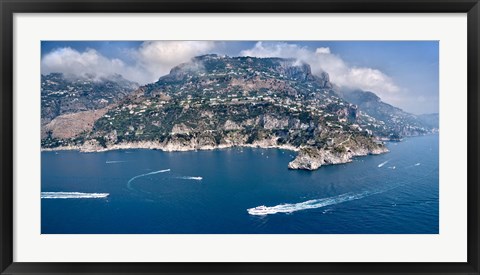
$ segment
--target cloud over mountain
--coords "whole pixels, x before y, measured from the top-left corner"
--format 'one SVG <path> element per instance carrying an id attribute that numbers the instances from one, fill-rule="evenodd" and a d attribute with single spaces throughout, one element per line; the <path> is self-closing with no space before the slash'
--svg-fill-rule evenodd
<path id="1" fill-rule="evenodd" d="M 274 57 L 295 58 L 310 64 L 314 75 L 324 71 L 328 73 L 332 82 L 342 88 L 349 89 L 361 89 L 375 92 L 383 99 L 387 101 L 394 101 L 397 93 L 401 90 L 390 77 L 379 70 L 372 68 L 351 66 L 339 56 L 331 52 L 329 47 L 319 47 L 314 50 L 291 43 L 279 42 L 257 42 L 254 47 L 242 51 L 241 55 L 261 57 Z"/>
<path id="2" fill-rule="evenodd" d="M 54 72 L 60 72 L 69 75 L 74 75 L 83 76 L 91 74 L 91 75 L 104 76 L 125 72 L 128 68 L 122 60 L 118 59 L 110 59 L 103 56 L 100 53 L 93 49 L 88 49 L 84 52 L 80 52 L 69 47 L 57 49 L 47 54 L 42 58 L 41 65 L 42 74 L 46 74 Z"/>
<path id="3" fill-rule="evenodd" d="M 144 84 L 156 81 L 161 76 L 167 74 L 171 68 L 181 63 L 189 61 L 192 57 L 203 54 L 208 53 L 214 49 L 216 43 L 207 41 L 146 41 L 139 47 L 135 49 L 131 49 L 125 52 L 129 60 L 133 60 L 133 63 L 128 63 L 118 58 L 107 58 L 95 49 L 88 49 L 82 52 L 76 50 L 69 47 L 55 49 L 43 56 L 41 63 L 41 68 L 42 74 L 46 74 L 54 72 L 60 72 L 68 75 L 79 76 L 94 75 L 97 77 L 103 77 L 115 74 L 120 74 L 128 79 Z"/>
<path id="4" fill-rule="evenodd" d="M 108 58 L 95 49 L 87 49 L 82 52 L 68 47 L 64 48 L 58 48 L 44 55 L 42 59 L 42 73 L 61 72 L 65 74 L 77 76 L 94 75 L 99 78 L 119 73 L 128 79 L 144 84 L 156 81 L 159 77 L 169 73 L 171 68 L 181 63 L 188 62 L 192 57 L 208 53 L 221 51 L 220 43 L 209 41 L 145 41 L 138 47 L 125 50 L 125 58 Z M 375 68 L 351 66 L 327 47 L 320 47 L 312 49 L 292 43 L 278 42 L 257 42 L 253 47 L 240 51 L 239 55 L 245 56 L 294 58 L 309 63 L 314 74 L 318 74 L 324 71 L 329 73 L 331 81 L 342 89 L 359 89 L 372 91 L 376 93 L 385 101 L 395 103 L 398 97 L 398 92 L 401 90 L 389 76 Z"/>

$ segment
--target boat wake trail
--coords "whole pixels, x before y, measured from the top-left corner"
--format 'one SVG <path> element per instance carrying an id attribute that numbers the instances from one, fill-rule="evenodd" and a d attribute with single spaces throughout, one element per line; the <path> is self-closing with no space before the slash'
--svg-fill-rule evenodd
<path id="1" fill-rule="evenodd" d="M 177 179 L 191 180 L 195 180 L 200 181 L 204 179 L 202 177 L 186 176 L 180 176 L 182 177 L 177 177 Z"/>
<path id="2" fill-rule="evenodd" d="M 383 162 L 377 166 L 379 167 L 379 168 L 383 166 L 389 162 L 389 160 L 388 160 L 384 162 Z"/>
<path id="3" fill-rule="evenodd" d="M 168 172 L 171 170 L 169 169 L 163 169 L 165 170 L 160 170 L 147 173 L 138 175 L 133 177 L 129 180 L 127 184 L 127 188 L 131 190 L 135 190 L 132 187 L 132 182 L 137 179 L 143 177 L 152 175 L 160 173 Z"/>
<path id="4" fill-rule="evenodd" d="M 413 180 L 407 180 L 399 182 L 389 186 L 361 192 L 357 193 L 346 193 L 335 196 L 325 198 L 310 200 L 304 202 L 289 204 L 282 204 L 269 207 L 264 205 L 247 209 L 247 212 L 251 215 L 257 215 L 262 216 L 270 214 L 285 213 L 290 213 L 303 210 L 314 209 L 346 202 L 365 198 L 377 194 L 383 193 L 407 184 L 419 182 L 430 176 L 433 173 L 438 173 L 438 170 L 434 169 L 426 172 L 423 177 L 417 177 Z"/>
<path id="5" fill-rule="evenodd" d="M 404 167 L 408 169 L 412 168 L 417 167 L 421 165 L 421 163 L 417 162 L 419 163 L 416 163 L 412 165 L 411 165 Z"/>
<path id="6" fill-rule="evenodd" d="M 120 160 L 118 161 L 107 161 L 104 163 L 108 164 L 121 163 L 127 162 L 125 161 Z"/>
<path id="7" fill-rule="evenodd" d="M 91 193 L 71 192 L 41 192 L 41 198 L 44 199 L 90 199 L 105 198 L 110 195 L 108 194 L 110 193 Z"/>
<path id="8" fill-rule="evenodd" d="M 385 190 L 370 191 L 366 191 L 358 193 L 347 193 L 336 196 L 324 198 L 320 199 L 310 200 L 303 202 L 291 204 L 282 204 L 275 206 L 270 207 L 264 206 L 260 206 L 253 208 L 247 209 L 247 212 L 251 215 L 264 215 L 282 213 L 290 213 L 303 210 L 320 208 L 341 203 L 360 199 L 376 194 L 382 193 L 390 189 L 383 189 Z"/>

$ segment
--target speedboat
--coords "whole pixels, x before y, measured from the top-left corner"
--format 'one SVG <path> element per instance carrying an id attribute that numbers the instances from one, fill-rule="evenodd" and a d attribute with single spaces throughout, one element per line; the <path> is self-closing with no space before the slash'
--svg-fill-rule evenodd
<path id="1" fill-rule="evenodd" d="M 271 214 L 275 213 L 275 211 L 268 207 L 264 205 L 253 208 L 247 209 L 248 213 L 251 215 L 264 215 Z"/>

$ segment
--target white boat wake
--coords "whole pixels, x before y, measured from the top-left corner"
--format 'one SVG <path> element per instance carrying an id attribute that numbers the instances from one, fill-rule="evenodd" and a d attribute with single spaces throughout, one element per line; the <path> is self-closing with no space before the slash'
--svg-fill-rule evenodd
<path id="1" fill-rule="evenodd" d="M 413 166 L 417 166 L 421 165 L 421 163 L 417 163 Z"/>
<path id="2" fill-rule="evenodd" d="M 117 161 L 107 161 L 104 163 L 108 164 L 121 163 L 127 162 L 125 161 L 119 160 Z"/>
<path id="3" fill-rule="evenodd" d="M 384 162 L 383 162 L 377 166 L 379 167 L 379 168 L 383 166 L 389 162 L 389 160 L 388 160 Z"/>
<path id="4" fill-rule="evenodd" d="M 282 204 L 270 207 L 264 206 L 264 205 L 253 208 L 247 209 L 247 212 L 251 215 L 264 215 L 282 213 L 290 213 L 298 211 L 310 209 L 314 209 L 346 202 L 360 199 L 376 194 L 384 192 L 389 189 L 374 191 L 366 191 L 359 193 L 354 194 L 352 193 L 347 193 L 336 196 L 324 198 L 320 199 L 310 200 L 303 202 L 291 204 Z"/>
<path id="5" fill-rule="evenodd" d="M 165 170 L 160 170 L 147 173 L 138 175 L 133 177 L 128 181 L 127 186 L 128 189 L 133 190 L 132 186 L 131 185 L 133 181 L 139 178 L 143 177 L 160 173 L 168 172 L 171 170 L 169 169 L 163 169 Z"/>
<path id="6" fill-rule="evenodd" d="M 333 205 L 345 202 L 362 199 L 373 195 L 380 194 L 398 187 L 405 185 L 408 181 L 403 182 L 398 182 L 395 184 L 387 187 L 379 188 L 373 190 L 369 190 L 357 193 L 347 193 L 336 196 L 307 201 L 296 203 L 289 203 L 281 204 L 273 206 L 267 206 L 263 205 L 252 208 L 247 209 L 248 214 L 261 216 L 280 213 L 285 213 L 287 214 L 303 210 L 321 208 L 326 206 Z M 417 182 L 428 176 L 427 174 L 423 177 L 418 178 L 414 181 L 410 182 L 411 183 Z"/>
<path id="7" fill-rule="evenodd" d="M 200 181 L 204 179 L 201 177 L 187 176 L 183 176 L 181 177 L 177 177 L 177 179 L 193 180 L 197 180 Z"/>
<path id="8" fill-rule="evenodd" d="M 91 193 L 71 192 L 41 192 L 41 198 L 44 199 L 90 199 L 105 198 L 110 195 L 108 194 L 110 193 Z"/>
<path id="9" fill-rule="evenodd" d="M 346 202 L 361 199 L 377 194 L 383 193 L 390 190 L 397 188 L 404 185 L 408 183 L 414 183 L 422 180 L 428 176 L 429 174 L 435 172 L 433 170 L 423 176 L 425 177 L 418 177 L 413 181 L 409 181 L 397 182 L 396 184 L 386 187 L 370 190 L 365 191 L 357 193 L 346 193 L 331 197 L 324 198 L 305 201 L 300 203 L 284 204 L 269 207 L 264 205 L 252 208 L 247 209 L 247 212 L 251 215 L 257 215 L 262 216 L 271 214 L 284 213 L 289 214 L 298 211 L 311 209 L 315 209 Z"/>

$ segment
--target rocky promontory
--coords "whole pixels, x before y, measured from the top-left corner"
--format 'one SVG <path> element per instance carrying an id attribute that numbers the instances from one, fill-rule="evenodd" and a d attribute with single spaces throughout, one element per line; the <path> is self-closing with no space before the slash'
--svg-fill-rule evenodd
<path id="1" fill-rule="evenodd" d="M 351 162 L 353 157 L 360 156 L 381 154 L 389 151 L 385 146 L 379 146 L 373 149 L 362 148 L 350 149 L 350 148 L 343 152 L 335 150 L 323 149 L 308 147 L 300 149 L 300 150 L 296 158 L 288 164 L 288 168 L 292 169 L 315 170 L 324 165 L 339 164 Z"/>

